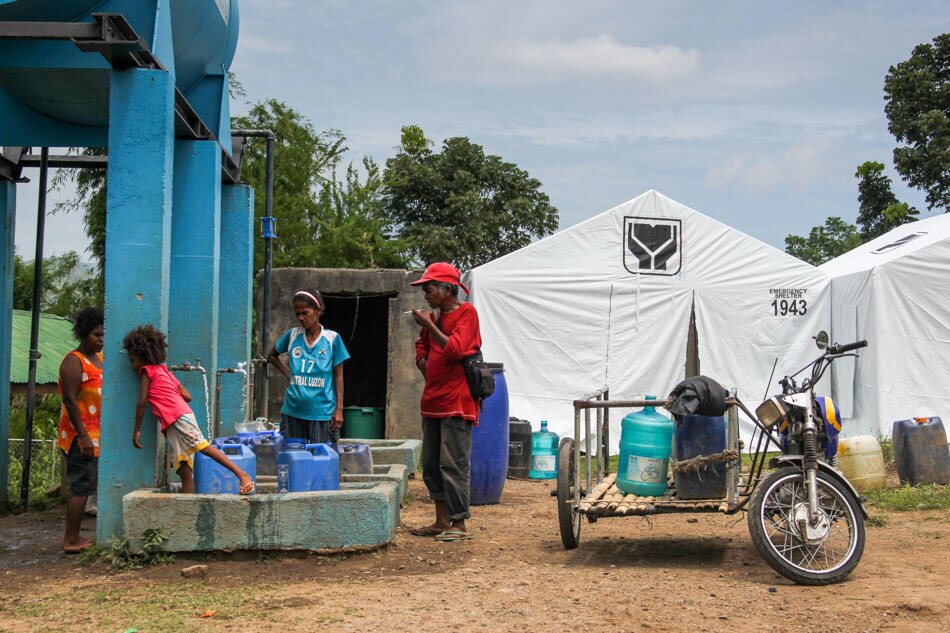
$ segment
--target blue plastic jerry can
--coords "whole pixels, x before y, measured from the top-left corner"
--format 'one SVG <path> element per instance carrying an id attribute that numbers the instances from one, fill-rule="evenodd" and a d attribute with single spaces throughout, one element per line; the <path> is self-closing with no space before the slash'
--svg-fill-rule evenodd
<path id="1" fill-rule="evenodd" d="M 228 469 L 211 458 L 199 452 L 195 455 L 194 464 L 195 491 L 200 494 L 240 494 L 240 480 Z M 256 484 L 256 457 L 248 445 L 236 443 L 234 444 L 222 444 L 217 447 L 239 468 L 247 473 Z"/>

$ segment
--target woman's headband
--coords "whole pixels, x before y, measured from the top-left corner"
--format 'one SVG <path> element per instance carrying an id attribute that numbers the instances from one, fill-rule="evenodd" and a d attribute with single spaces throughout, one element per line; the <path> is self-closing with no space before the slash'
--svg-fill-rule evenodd
<path id="1" fill-rule="evenodd" d="M 295 300 L 298 296 L 303 296 L 314 302 L 317 308 L 321 308 L 321 302 L 312 294 L 308 292 L 303 290 L 298 290 L 294 295 Z"/>

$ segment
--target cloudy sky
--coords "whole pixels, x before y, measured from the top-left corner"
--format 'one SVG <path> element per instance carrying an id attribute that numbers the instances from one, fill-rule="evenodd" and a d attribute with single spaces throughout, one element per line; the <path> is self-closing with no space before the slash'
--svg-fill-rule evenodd
<path id="1" fill-rule="evenodd" d="M 897 196 L 929 215 L 920 192 L 906 188 L 891 168 L 892 141 L 883 111 L 882 81 L 889 67 L 908 58 L 914 46 L 950 30 L 950 6 L 945 1 L 843 2 L 515 1 L 481 0 L 477 2 L 244 0 L 241 4 L 241 34 L 233 68 L 252 101 L 279 98 L 307 116 L 318 129 L 337 128 L 347 136 L 353 160 L 367 154 L 382 162 L 394 152 L 403 124 L 418 124 L 437 145 L 448 136 L 465 136 L 537 177 L 559 212 L 564 229 L 652 188 L 781 249 L 788 233 L 804 233 L 832 214 L 853 222 L 857 213 L 855 168 L 867 159 L 887 163 Z M 36 189 L 26 185 L 20 189 L 16 236 L 20 253 L 32 259 Z M 46 252 L 85 248 L 77 218 L 54 216 L 47 229 Z M 232 108 L 239 114 L 249 106 L 239 103 Z"/>

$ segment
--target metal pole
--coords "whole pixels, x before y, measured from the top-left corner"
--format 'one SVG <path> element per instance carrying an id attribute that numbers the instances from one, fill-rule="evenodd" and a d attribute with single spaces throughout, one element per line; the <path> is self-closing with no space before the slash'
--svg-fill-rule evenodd
<path id="1" fill-rule="evenodd" d="M 272 260 L 272 240 L 275 238 L 266 232 L 262 237 L 264 241 L 264 273 L 262 293 L 260 345 L 259 354 L 261 358 L 265 358 L 269 350 L 267 343 L 268 332 L 270 323 L 270 300 Z M 274 150 L 276 135 L 272 130 L 237 129 L 231 131 L 232 136 L 251 138 L 265 138 L 266 142 L 265 206 L 264 217 L 269 219 L 273 217 L 273 194 Z M 268 374 L 266 362 L 262 363 L 260 380 L 262 392 L 262 399 L 261 412 L 263 417 L 268 417 Z M 249 409 L 249 416 L 253 414 Z"/>
<path id="2" fill-rule="evenodd" d="M 45 216 L 48 169 L 49 147 L 42 147 L 41 155 L 35 253 L 34 264 L 34 274 L 29 363 L 26 409 L 24 432 L 24 447 L 20 499 L 20 507 L 25 511 L 28 506 L 31 459 L 32 436 L 36 391 L 36 376 L 37 362 L 40 357 L 38 346 L 43 270 L 43 247 L 45 228 Z"/>
<path id="3" fill-rule="evenodd" d="M 262 294 L 263 307 L 261 329 L 261 356 L 266 358 L 269 350 L 267 346 L 270 321 L 272 260 L 272 237 L 264 236 L 264 274 Z M 265 206 L 264 215 L 267 219 L 272 217 L 274 154 L 274 137 L 273 133 L 266 137 L 266 167 Z M 268 417 L 268 367 L 266 363 L 262 367 L 261 381 L 262 387 L 262 417 Z"/>

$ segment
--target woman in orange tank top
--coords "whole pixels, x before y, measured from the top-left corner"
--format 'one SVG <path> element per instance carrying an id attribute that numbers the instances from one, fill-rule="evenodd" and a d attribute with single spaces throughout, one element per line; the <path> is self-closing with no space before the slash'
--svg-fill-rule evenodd
<path id="1" fill-rule="evenodd" d="M 81 519 L 89 496 L 95 494 L 97 489 L 101 404 L 102 371 L 104 336 L 104 317 L 102 308 L 89 307 L 82 310 L 76 316 L 73 332 L 80 345 L 63 359 L 59 373 L 59 390 L 62 400 L 61 415 L 58 436 L 58 443 L 66 458 L 67 472 L 71 496 L 67 504 L 66 525 L 63 548 L 66 553 L 77 553 L 89 547 L 93 541 L 80 538 Z"/>

